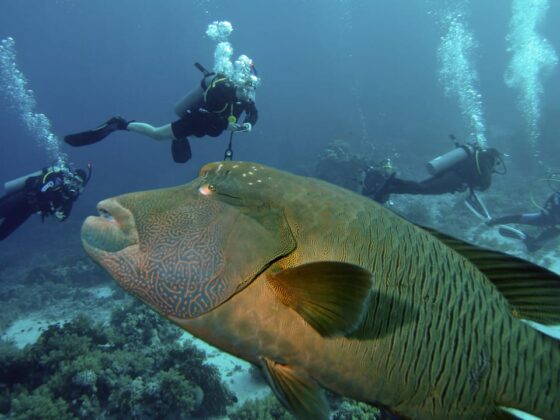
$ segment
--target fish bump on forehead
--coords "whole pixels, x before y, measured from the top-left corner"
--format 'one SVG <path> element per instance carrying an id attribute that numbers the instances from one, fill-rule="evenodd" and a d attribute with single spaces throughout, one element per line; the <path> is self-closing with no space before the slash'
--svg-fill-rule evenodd
<path id="1" fill-rule="evenodd" d="M 247 187 L 260 186 L 272 180 L 269 169 L 261 165 L 251 163 L 235 162 L 227 163 L 215 163 L 207 165 L 201 169 L 200 176 L 208 182 L 218 182 L 221 180 L 229 179 L 233 178 L 242 185 Z"/>

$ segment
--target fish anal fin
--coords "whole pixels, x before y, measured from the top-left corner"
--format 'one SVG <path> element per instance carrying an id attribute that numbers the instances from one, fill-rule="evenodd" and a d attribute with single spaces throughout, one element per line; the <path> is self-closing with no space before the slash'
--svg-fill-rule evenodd
<path id="1" fill-rule="evenodd" d="M 278 271 L 267 276 L 268 283 L 274 291 L 278 300 L 295 311 L 322 336 L 327 337 L 348 335 L 358 327 L 366 312 L 372 285 L 372 273 L 359 266 L 347 263 L 326 261 L 303 264 L 299 266 Z"/>
<path id="2" fill-rule="evenodd" d="M 269 384 L 277 397 L 288 410 L 298 419 L 328 419 L 330 410 L 326 397 L 323 390 L 314 379 L 309 376 L 306 372 L 277 362 L 263 357 L 261 359 L 263 370 Z"/>

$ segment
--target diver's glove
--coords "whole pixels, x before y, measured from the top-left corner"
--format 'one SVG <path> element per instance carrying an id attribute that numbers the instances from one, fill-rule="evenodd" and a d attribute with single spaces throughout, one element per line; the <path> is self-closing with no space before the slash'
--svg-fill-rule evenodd
<path id="1" fill-rule="evenodd" d="M 56 210 L 54 213 L 55 218 L 59 221 L 61 221 L 65 220 L 66 216 L 66 214 L 60 210 Z"/>

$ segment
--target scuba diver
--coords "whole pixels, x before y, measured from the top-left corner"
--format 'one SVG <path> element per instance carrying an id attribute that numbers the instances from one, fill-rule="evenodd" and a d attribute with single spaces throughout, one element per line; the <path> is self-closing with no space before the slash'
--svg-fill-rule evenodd
<path id="1" fill-rule="evenodd" d="M 165 140 L 172 140 L 172 153 L 174 161 L 178 163 L 187 162 L 192 156 L 188 137 L 218 136 L 227 129 L 232 133 L 250 132 L 258 120 L 258 113 L 255 103 L 255 92 L 260 80 L 251 59 L 242 54 L 235 63 L 235 71 L 230 75 L 219 73 L 210 72 L 197 62 L 195 66 L 204 74 L 201 82 L 176 104 L 175 111 L 179 119 L 173 122 L 157 127 L 144 122 L 129 121 L 119 116 L 113 117 L 100 126 L 92 130 L 68 135 L 64 138 L 65 142 L 73 146 L 82 146 L 92 144 L 100 141 L 116 130 L 126 130 L 144 135 L 158 141 Z M 245 112 L 243 122 L 239 123 L 239 117 Z M 229 150 L 231 152 L 231 134 Z"/>
<path id="2" fill-rule="evenodd" d="M 388 174 L 375 168 L 365 174 L 363 194 L 371 197 L 376 201 L 383 203 L 389 198 L 390 194 L 412 194 L 433 195 L 469 191 L 469 195 L 465 201 L 466 206 L 478 216 L 486 220 L 490 219 L 490 215 L 482 202 L 477 196 L 475 191 L 486 191 L 491 185 L 493 173 L 505 174 L 505 166 L 498 150 L 491 148 L 485 149 L 476 144 L 457 144 L 455 149 L 428 162 L 427 169 L 431 176 L 421 182 L 396 178 L 396 171 Z M 502 170 L 497 170 L 498 166 L 502 166 Z"/>
<path id="3" fill-rule="evenodd" d="M 523 242 L 528 252 L 533 252 L 538 250 L 548 242 L 560 235 L 560 191 L 554 191 L 548 198 L 545 203 L 538 212 L 533 212 L 509 215 L 496 218 L 492 218 L 485 223 L 489 226 L 492 226 L 509 223 L 530 225 L 545 228 L 542 232 L 535 237 L 531 236 L 520 230 L 509 226 L 500 226 L 498 230 L 502 236 L 519 240 Z"/>
<path id="4" fill-rule="evenodd" d="M 383 203 L 387 201 L 389 197 L 386 193 L 382 191 L 386 183 L 396 174 L 395 169 L 390 158 L 387 158 L 375 164 L 369 165 L 363 173 L 362 180 L 362 195 L 371 196 L 375 196 L 379 192 L 384 195 L 375 198 L 375 200 Z"/>
<path id="5" fill-rule="evenodd" d="M 81 169 L 73 170 L 55 165 L 5 183 L 6 194 L 0 198 L 0 240 L 4 240 L 28 219 L 34 213 L 40 213 L 42 220 L 51 215 L 61 222 L 67 219 L 70 214 L 73 205 L 89 181 L 91 174 L 91 165 L 88 163 L 88 172 Z"/>

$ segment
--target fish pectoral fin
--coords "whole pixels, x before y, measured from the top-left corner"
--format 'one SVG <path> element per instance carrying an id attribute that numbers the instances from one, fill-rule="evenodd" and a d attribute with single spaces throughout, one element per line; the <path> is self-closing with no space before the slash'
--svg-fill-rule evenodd
<path id="1" fill-rule="evenodd" d="M 274 291 L 276 296 L 282 303 L 295 311 L 323 337 L 343 336 L 349 334 L 357 328 L 366 313 L 372 284 L 372 273 L 357 265 L 347 263 L 326 261 L 322 262 L 307 263 L 296 267 L 282 270 L 267 276 L 268 283 Z"/>
<path id="2" fill-rule="evenodd" d="M 493 420 L 507 420 L 530 419 L 538 419 L 538 418 L 530 414 L 520 410 L 507 407 L 503 406 L 499 406 L 495 413 L 494 412 Z"/>
<path id="3" fill-rule="evenodd" d="M 262 367 L 268 382 L 277 397 L 281 402 L 296 418 L 303 419 L 328 419 L 330 410 L 326 397 L 323 390 L 316 381 L 305 372 L 287 365 L 281 364 L 275 361 L 262 357 L 261 359 Z"/>
<path id="4" fill-rule="evenodd" d="M 420 226 L 470 261 L 490 280 L 509 302 L 513 315 L 519 318 L 524 318 L 547 325 L 560 324 L 560 276 L 551 271 L 527 261 L 501 252 L 484 249 L 425 227 Z"/>

